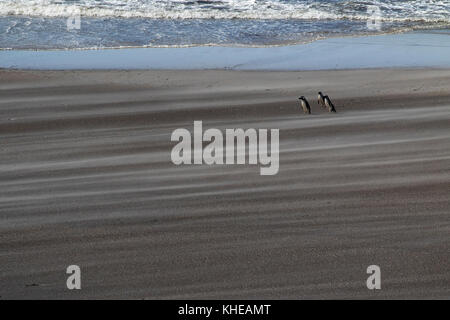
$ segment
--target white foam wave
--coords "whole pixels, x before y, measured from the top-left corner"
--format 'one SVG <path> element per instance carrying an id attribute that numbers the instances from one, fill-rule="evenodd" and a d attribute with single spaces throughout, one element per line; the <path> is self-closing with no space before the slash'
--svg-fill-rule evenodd
<path id="1" fill-rule="evenodd" d="M 294 19 L 359 19 L 366 20 L 370 15 L 363 9 L 372 4 L 377 5 L 381 8 L 382 20 L 395 21 L 450 22 L 450 0 L 438 1 L 421 0 L 397 1 L 391 0 L 367 2 L 351 0 L 338 2 L 316 1 L 310 0 L 302 1 L 280 2 L 276 0 L 223 0 L 201 1 L 177 0 L 72 0 L 1 0 L 0 5 L 0 15 L 14 15 L 48 17 L 67 17 L 77 14 L 88 17 L 150 18 L 157 19 Z"/>

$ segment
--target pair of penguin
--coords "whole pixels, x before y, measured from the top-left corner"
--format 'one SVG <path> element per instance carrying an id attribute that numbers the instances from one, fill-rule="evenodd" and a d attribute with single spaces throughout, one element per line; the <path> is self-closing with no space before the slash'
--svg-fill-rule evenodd
<path id="1" fill-rule="evenodd" d="M 328 112 L 336 112 L 336 110 L 331 100 L 327 95 L 323 95 L 322 92 L 318 92 L 318 104 L 322 106 L 323 107 L 328 109 Z M 309 104 L 307 100 L 303 95 L 299 98 L 301 105 L 301 106 L 305 114 L 311 114 L 311 109 Z"/>

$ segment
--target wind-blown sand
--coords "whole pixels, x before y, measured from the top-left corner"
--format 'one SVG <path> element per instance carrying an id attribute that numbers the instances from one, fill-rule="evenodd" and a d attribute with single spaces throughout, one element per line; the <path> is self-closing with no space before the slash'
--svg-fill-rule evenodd
<path id="1" fill-rule="evenodd" d="M 411 70 L 373 70 L 294 72 L 186 71 L 0 71 L 0 298 L 288 298 L 450 298 L 450 70 Z M 172 130 L 179 128 L 192 129 L 194 120 L 202 120 L 204 128 L 280 128 L 280 170 L 277 176 L 259 176 L 259 166 L 174 166 L 170 160 Z M 382 274 L 382 290 L 372 292 L 366 288 L 366 268 L 373 264 L 380 265 Z M 78 264 L 82 271 L 82 290 L 66 290 L 66 266 Z M 333 97 L 338 114 L 328 114 L 317 106 L 315 99 L 318 88 Z M 298 95 L 308 96 L 313 109 L 313 116 L 302 115 L 297 102 Z"/>

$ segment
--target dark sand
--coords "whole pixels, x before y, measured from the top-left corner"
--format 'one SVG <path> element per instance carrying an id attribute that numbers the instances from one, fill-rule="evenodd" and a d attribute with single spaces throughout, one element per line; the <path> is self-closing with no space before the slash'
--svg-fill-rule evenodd
<path id="1" fill-rule="evenodd" d="M 21 71 L 0 71 L 0 295 L 2 299 L 20 298 L 238 298 L 450 298 L 450 70 L 422 70 L 366 70 L 317 72 L 159 71 L 70 71 L 65 72 Z M 172 130 L 178 128 L 192 128 L 194 120 L 203 120 L 204 128 L 280 128 L 280 170 L 277 176 L 260 176 L 258 166 L 174 166 L 170 160 Z M 374 263 L 382 269 L 382 290 L 372 292 L 366 288 L 366 268 Z M 82 290 L 66 290 L 66 266 L 78 264 L 82 270 Z M 330 115 L 319 108 L 314 99 L 319 88 L 333 97 L 338 113 Z M 308 96 L 313 109 L 313 116 L 302 115 L 297 104 L 299 94 Z"/>

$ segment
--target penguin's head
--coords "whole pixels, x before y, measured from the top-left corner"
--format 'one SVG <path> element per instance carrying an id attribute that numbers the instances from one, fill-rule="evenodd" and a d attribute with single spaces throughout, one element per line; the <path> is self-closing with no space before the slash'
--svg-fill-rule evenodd
<path id="1" fill-rule="evenodd" d="M 322 95 L 322 92 L 318 92 L 319 95 Z"/>
<path id="2" fill-rule="evenodd" d="M 304 98 L 304 96 L 302 96 L 298 99 L 303 100 Z"/>

